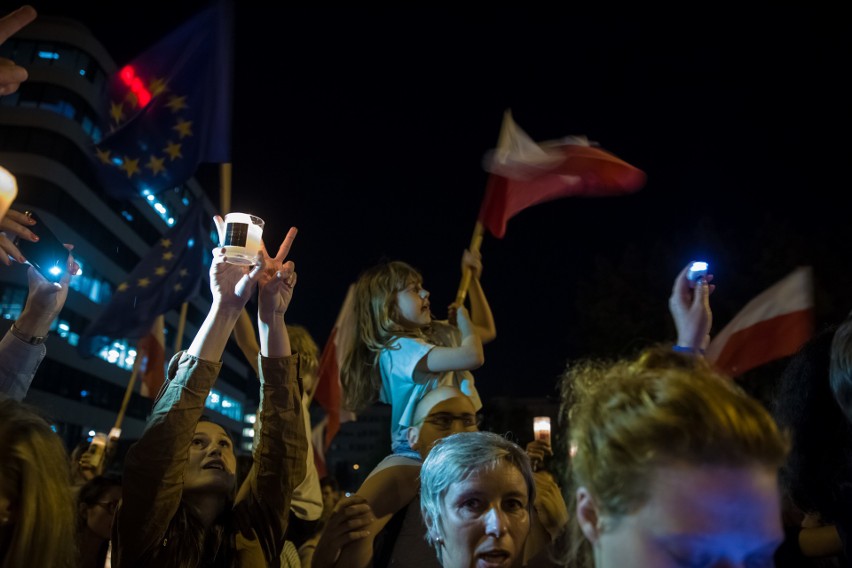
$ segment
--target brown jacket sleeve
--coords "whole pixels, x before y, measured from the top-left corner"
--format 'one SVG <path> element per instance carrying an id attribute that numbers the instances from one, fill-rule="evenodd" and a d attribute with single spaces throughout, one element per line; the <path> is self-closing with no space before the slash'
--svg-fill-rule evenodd
<path id="1" fill-rule="evenodd" d="M 253 453 L 254 462 L 250 473 L 240 490 L 235 507 L 235 511 L 240 530 L 247 537 L 249 527 L 259 541 L 265 557 L 277 561 L 284 543 L 284 533 L 287 527 L 288 513 L 293 492 L 306 475 L 307 434 L 305 430 L 301 400 L 301 381 L 298 377 L 298 355 L 278 358 L 260 358 L 261 398 L 259 413 L 260 426 Z"/>
<path id="2" fill-rule="evenodd" d="M 207 362 L 180 351 L 169 363 L 168 378 L 156 401 L 142 437 L 129 449 L 125 459 L 123 478 L 123 498 L 114 522 L 112 565 L 117 568 L 132 566 L 151 548 L 160 545 L 166 531 L 179 506 L 182 494 L 184 473 L 195 426 L 202 415 L 205 401 L 220 370 L 221 363 Z"/>

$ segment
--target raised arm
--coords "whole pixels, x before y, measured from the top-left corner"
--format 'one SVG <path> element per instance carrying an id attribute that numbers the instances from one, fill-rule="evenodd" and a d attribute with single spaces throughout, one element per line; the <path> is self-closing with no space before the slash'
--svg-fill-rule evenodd
<path id="1" fill-rule="evenodd" d="M 0 18 L 0 45 L 26 25 L 35 20 L 37 14 L 34 8 L 27 4 Z M 28 77 L 27 71 L 10 60 L 5 58 L 0 58 L 0 96 L 14 93 L 18 88 Z"/>
<path id="2" fill-rule="evenodd" d="M 712 324 L 712 313 L 709 303 L 709 297 L 715 288 L 711 282 L 714 276 L 709 274 L 692 284 L 687 278 L 688 264 L 678 275 L 675 280 L 669 302 L 669 307 L 677 332 L 677 338 L 676 349 L 690 352 L 701 355 L 710 343 L 710 331 Z"/>
<path id="3" fill-rule="evenodd" d="M 252 269 L 228 263 L 223 249 L 215 249 L 210 270 L 210 284 L 213 300 L 208 314 L 188 350 L 174 355 L 169 365 L 167 386 L 157 400 L 142 437 L 128 450 L 123 474 L 126 491 L 116 518 L 113 535 L 117 540 L 114 549 L 120 558 L 119 565 L 135 565 L 153 547 L 160 545 L 181 501 L 185 468 L 195 427 L 204 410 L 204 404 L 221 367 L 220 359 L 237 318 L 251 295 L 262 268 L 260 262 Z"/>
<path id="4" fill-rule="evenodd" d="M 434 373 L 438 372 L 472 370 L 479 368 L 484 362 L 484 356 L 482 342 L 474 326 L 470 320 L 467 310 L 462 306 L 456 309 L 456 321 L 462 336 L 461 346 L 457 347 L 434 347 L 417 363 L 416 371 L 425 373 L 429 372 Z"/>
<path id="5" fill-rule="evenodd" d="M 269 257 L 263 249 L 264 267 L 259 279 L 258 304 L 258 326 L 260 338 L 260 369 L 261 395 L 258 415 L 259 425 L 253 453 L 253 466 L 237 497 L 237 513 L 243 527 L 248 523 L 261 542 L 267 556 L 274 557 L 280 553 L 293 492 L 306 475 L 307 443 L 301 400 L 301 383 L 298 377 L 298 355 L 292 355 L 284 319 L 296 282 L 295 263 L 285 260 L 297 230 L 292 227 L 274 258 Z"/>
<path id="6" fill-rule="evenodd" d="M 496 328 L 493 315 L 481 285 L 482 264 L 480 252 L 474 253 L 465 249 L 462 259 L 462 271 L 471 270 L 471 280 L 468 292 L 470 303 L 470 318 L 483 344 L 487 344 L 496 338 Z"/>
<path id="7" fill-rule="evenodd" d="M 67 298 L 71 277 L 80 269 L 70 252 L 66 263 L 68 268 L 58 283 L 48 281 L 33 267 L 29 267 L 27 272 L 29 291 L 24 309 L 0 343 L 0 393 L 21 401 L 26 395 L 38 367 L 47 352 L 43 342 L 49 331 L 52 324 L 62 309 Z"/>

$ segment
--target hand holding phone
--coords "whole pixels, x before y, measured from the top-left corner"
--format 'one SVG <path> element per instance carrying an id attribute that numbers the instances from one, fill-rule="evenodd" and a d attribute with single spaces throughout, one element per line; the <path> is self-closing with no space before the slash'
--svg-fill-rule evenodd
<path id="1" fill-rule="evenodd" d="M 708 263 L 703 261 L 697 261 L 691 263 L 687 271 L 686 278 L 690 283 L 690 287 L 694 287 L 700 280 L 702 278 L 706 277 L 708 273 L 709 267 Z"/>
<path id="2" fill-rule="evenodd" d="M 52 282 L 59 282 L 68 270 L 68 259 L 69 251 L 42 220 L 30 212 L 24 212 L 27 216 L 35 220 L 39 238 L 37 242 L 16 238 L 13 242 L 26 260 L 31 265 L 46 279 Z"/>

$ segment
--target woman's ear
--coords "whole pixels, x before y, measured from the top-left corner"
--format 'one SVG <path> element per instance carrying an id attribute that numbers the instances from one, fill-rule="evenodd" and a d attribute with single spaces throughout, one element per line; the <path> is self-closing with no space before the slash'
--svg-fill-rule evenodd
<path id="1" fill-rule="evenodd" d="M 423 518 L 424 523 L 427 528 L 429 542 L 437 547 L 443 543 L 443 539 L 441 535 L 437 533 L 437 523 L 433 523 L 430 515 L 424 513 Z"/>
<path id="2" fill-rule="evenodd" d="M 576 490 L 576 512 L 577 520 L 582 531 L 585 536 L 592 544 L 596 543 L 600 536 L 600 527 L 599 523 L 600 515 L 597 505 L 593 496 L 586 487 L 582 486 Z"/>

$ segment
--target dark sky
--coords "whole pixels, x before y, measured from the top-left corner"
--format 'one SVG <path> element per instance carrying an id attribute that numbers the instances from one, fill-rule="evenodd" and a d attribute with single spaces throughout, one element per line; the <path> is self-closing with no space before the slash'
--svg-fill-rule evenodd
<path id="1" fill-rule="evenodd" d="M 584 13 L 563 8 L 488 9 L 477 13 L 456 9 L 260 9 L 260 3 L 238 3 L 236 10 L 233 209 L 258 214 L 267 221 L 266 242 L 282 238 L 290 224 L 301 229 L 292 253 L 301 279 L 288 320 L 305 325 L 323 345 L 348 287 L 361 270 L 384 258 L 405 260 L 421 269 L 438 316 L 456 293 L 461 252 L 469 242 L 486 182 L 481 158 L 496 142 L 504 109 L 511 108 L 518 124 L 536 141 L 580 133 L 648 173 L 648 185 L 632 197 L 567 199 L 530 208 L 511 220 L 504 240 L 487 236 L 483 244 L 484 286 L 496 318 L 499 339 L 486 348 L 486 364 L 475 374 L 483 397 L 548 395 L 567 358 L 582 355 L 590 337 L 588 309 L 597 288 L 603 326 L 621 327 L 620 319 L 655 313 L 661 323 L 632 338 L 614 334 L 613 353 L 633 346 L 637 341 L 674 339 L 666 318 L 666 300 L 674 275 L 693 257 L 709 260 L 717 277 L 716 331 L 754 295 L 803 262 L 816 266 L 819 315 L 830 320 L 852 307 L 843 295 L 852 283 L 848 231 L 850 149 L 850 24 L 841 14 L 810 8 L 680 12 Z M 87 24 L 122 65 L 196 11 L 204 2 L 137 3 L 33 1 L 41 13 L 72 16 Z M 596 279 L 610 273 L 630 290 L 601 298 Z M 219 200 L 215 184 L 208 185 L 212 200 Z M 202 180 L 216 171 L 203 167 Z"/>

